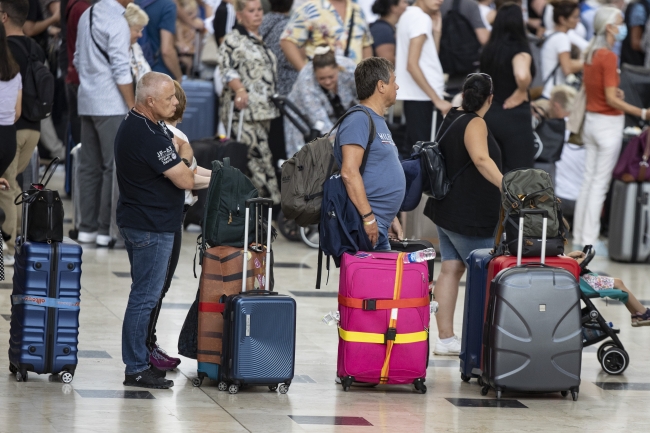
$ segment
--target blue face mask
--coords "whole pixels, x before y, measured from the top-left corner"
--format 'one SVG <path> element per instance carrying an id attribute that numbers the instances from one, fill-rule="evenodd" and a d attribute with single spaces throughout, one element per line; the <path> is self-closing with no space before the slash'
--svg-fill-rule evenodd
<path id="1" fill-rule="evenodd" d="M 622 25 L 618 25 L 618 32 L 615 36 L 616 41 L 622 41 L 627 37 L 628 31 L 627 26 L 624 24 L 620 24 Z"/>

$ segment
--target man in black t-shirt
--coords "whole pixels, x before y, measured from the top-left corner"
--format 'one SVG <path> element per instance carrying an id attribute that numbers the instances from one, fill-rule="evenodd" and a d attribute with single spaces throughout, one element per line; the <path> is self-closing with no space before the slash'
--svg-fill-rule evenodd
<path id="1" fill-rule="evenodd" d="M 16 177 L 25 170 L 38 143 L 40 136 L 40 121 L 29 121 L 22 115 L 16 123 L 16 133 L 17 145 L 15 157 L 5 173 L 0 173 L 0 176 L 8 180 L 11 186 L 11 190 L 0 190 L 0 208 L 5 211 L 6 217 L 5 221 L 2 225 L 3 232 L 11 237 L 7 242 L 7 247 L 4 253 L 4 265 L 13 267 L 15 250 L 15 241 L 17 233 L 17 208 L 14 203 L 16 191 L 20 191 Z M 14 58 L 19 65 L 24 89 L 28 62 L 26 52 L 30 52 L 34 48 L 40 61 L 45 63 L 45 55 L 42 49 L 30 38 L 25 36 L 22 30 L 30 10 L 29 0 L 0 0 L 0 21 L 4 24 L 8 39 L 8 46 Z"/>
<path id="2" fill-rule="evenodd" d="M 128 113 L 118 130 L 115 140 L 115 165 L 120 194 L 117 209 L 117 222 L 126 247 L 131 267 L 132 284 L 123 324 L 122 339 L 122 358 L 126 365 L 124 385 L 151 388 L 170 388 L 174 381 L 164 380 L 164 373 L 149 364 L 149 352 L 146 345 L 149 319 L 152 310 L 158 302 L 164 283 L 174 241 L 174 234 L 182 224 L 184 190 L 194 188 L 194 174 L 189 168 L 189 163 L 193 158 L 192 148 L 186 143 L 181 143 L 177 152 L 172 140 L 173 134 L 165 127 L 163 120 L 172 117 L 178 103 L 173 82 L 168 75 L 150 71 L 143 76 L 137 84 L 135 108 Z"/>

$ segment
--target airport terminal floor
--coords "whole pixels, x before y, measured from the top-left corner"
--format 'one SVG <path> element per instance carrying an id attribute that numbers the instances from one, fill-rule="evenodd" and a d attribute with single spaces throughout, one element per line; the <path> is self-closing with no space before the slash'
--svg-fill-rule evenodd
<path id="1" fill-rule="evenodd" d="M 194 387 L 191 380 L 196 377 L 196 361 L 184 357 L 178 370 L 166 375 L 176 383 L 171 390 L 150 390 L 123 387 L 124 367 L 121 357 L 121 337 L 122 321 L 130 287 L 129 264 L 126 251 L 84 247 L 79 345 L 79 363 L 72 384 L 64 384 L 45 375 L 30 374 L 28 382 L 17 382 L 7 367 L 12 267 L 5 268 L 6 280 L 0 283 L 0 336 L 0 353 L 5 354 L 5 373 L 0 375 L 0 432 L 126 432 L 130 433 L 179 432 L 452 432 L 495 432 L 588 431 L 592 432 L 647 431 L 650 418 L 650 327 L 630 327 L 630 315 L 622 304 L 598 299 L 594 303 L 606 319 L 621 328 L 621 339 L 630 357 L 630 366 L 621 376 L 611 376 L 603 372 L 596 356 L 596 347 L 584 348 L 579 401 L 575 401 L 558 393 L 542 395 L 504 394 L 502 401 L 496 401 L 494 391 L 483 397 L 475 380 L 465 384 L 460 378 L 458 357 L 431 356 L 426 381 L 428 392 L 423 395 L 416 393 L 412 386 L 381 385 L 374 388 L 353 387 L 346 393 L 335 382 L 338 340 L 336 327 L 324 324 L 321 320 L 328 312 L 337 310 L 338 270 L 331 270 L 328 283 L 318 292 L 314 288 L 318 252 L 301 243 L 289 242 L 280 235 L 275 243 L 275 289 L 296 299 L 298 312 L 295 379 L 286 395 L 270 391 L 265 387 L 243 389 L 236 396 L 217 390 L 217 384 L 206 379 L 200 388 Z M 196 234 L 186 232 L 176 276 L 164 302 L 158 325 L 159 344 L 176 357 L 177 339 L 187 311 L 194 299 L 198 282 L 192 271 Z M 622 278 L 644 304 L 650 306 L 650 266 L 612 263 L 604 257 L 596 257 L 589 268 Z M 464 289 L 462 285 L 455 316 L 455 332 L 461 335 Z M 62 190 L 62 173 L 58 172 L 52 186 Z M 70 216 L 71 202 L 65 198 L 66 218 Z M 431 338 L 438 332 L 432 319 Z M 436 261 L 436 276 L 441 267 Z"/>

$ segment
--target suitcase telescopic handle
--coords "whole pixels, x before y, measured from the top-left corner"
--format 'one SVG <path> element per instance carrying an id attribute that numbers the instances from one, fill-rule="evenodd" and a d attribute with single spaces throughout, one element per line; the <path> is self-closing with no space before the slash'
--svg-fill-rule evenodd
<path id="1" fill-rule="evenodd" d="M 547 210 L 539 209 L 521 209 L 519 212 L 518 243 L 517 256 L 517 266 L 521 266 L 522 262 L 523 248 L 523 240 L 524 220 L 526 215 L 530 215 L 541 214 L 543 217 L 541 250 L 541 265 L 545 264 L 546 247 L 548 212 Z"/>
<path id="2" fill-rule="evenodd" d="M 266 262 L 265 271 L 266 289 L 270 284 L 271 245 L 271 235 L 272 229 L 271 225 L 273 200 L 266 198 L 254 198 L 245 200 L 245 225 L 243 258 L 242 277 L 242 293 L 246 292 L 246 282 L 248 254 L 248 240 L 250 217 L 250 206 L 255 206 L 256 242 L 258 242 L 257 235 L 257 227 L 259 223 L 258 218 L 264 216 L 258 215 L 258 209 L 262 211 L 265 204 L 268 208 L 267 232 L 266 253 Z"/>

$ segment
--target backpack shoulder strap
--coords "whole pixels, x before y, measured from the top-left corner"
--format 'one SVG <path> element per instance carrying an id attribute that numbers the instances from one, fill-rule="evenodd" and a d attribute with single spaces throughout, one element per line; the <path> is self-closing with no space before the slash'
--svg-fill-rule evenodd
<path id="1" fill-rule="evenodd" d="M 373 142 L 376 134 L 376 128 L 373 120 L 369 112 L 365 108 L 359 107 L 354 107 L 356 108 L 349 109 L 344 115 L 340 117 L 331 129 L 327 136 L 329 136 L 342 122 L 347 116 L 355 112 L 364 112 L 367 116 L 369 120 L 369 135 L 367 145 L 365 149 L 362 163 L 360 167 L 360 172 L 363 176 L 363 174 L 372 142 Z"/>

